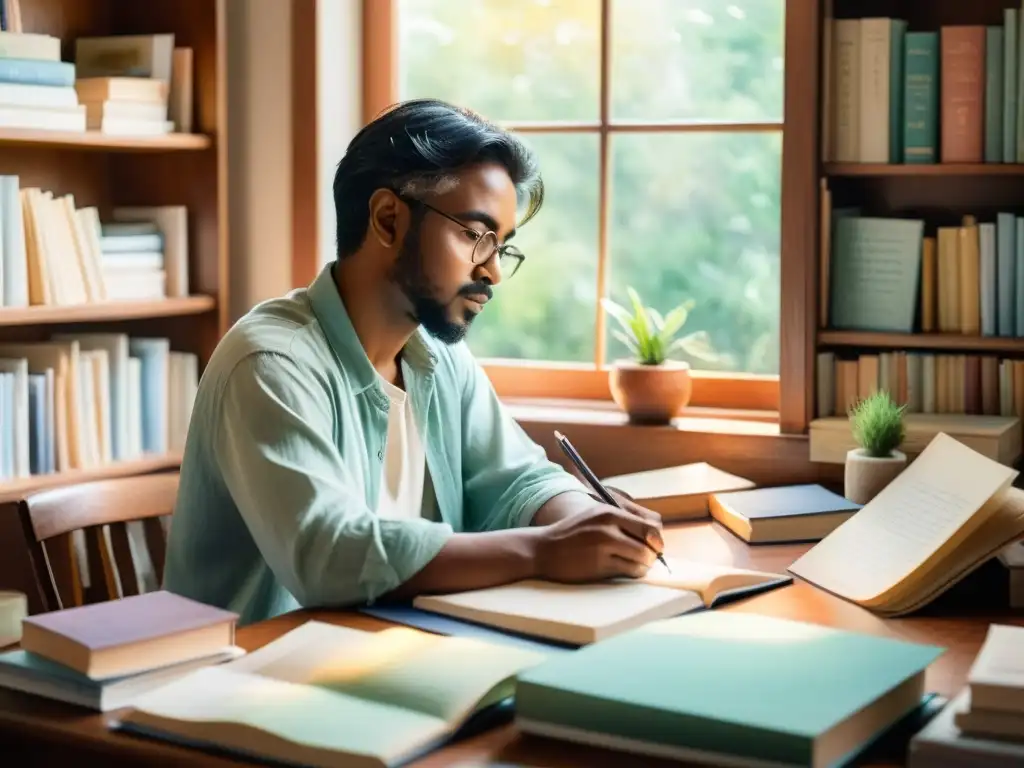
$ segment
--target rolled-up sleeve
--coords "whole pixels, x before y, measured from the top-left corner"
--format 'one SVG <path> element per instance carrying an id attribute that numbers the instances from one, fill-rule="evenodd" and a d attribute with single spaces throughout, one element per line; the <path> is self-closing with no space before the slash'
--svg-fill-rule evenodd
<path id="1" fill-rule="evenodd" d="M 399 586 L 433 559 L 453 533 L 448 524 L 421 519 L 389 520 L 378 517 L 367 505 L 356 467 L 347 466 L 334 443 L 335 417 L 328 386 L 288 356 L 275 353 L 255 353 L 241 360 L 225 382 L 216 433 L 215 449 L 222 476 L 258 548 L 279 582 L 304 606 L 344 606 L 368 603 Z"/>
<path id="2" fill-rule="evenodd" d="M 548 459 L 543 449 L 531 439 L 503 406 L 481 366 L 466 350 L 460 350 L 457 359 L 464 375 L 462 428 L 463 432 L 463 473 L 465 512 L 468 529 L 480 531 L 501 529 L 529 525 L 537 511 L 554 496 L 568 492 L 588 493 L 584 485 L 560 466 Z"/>

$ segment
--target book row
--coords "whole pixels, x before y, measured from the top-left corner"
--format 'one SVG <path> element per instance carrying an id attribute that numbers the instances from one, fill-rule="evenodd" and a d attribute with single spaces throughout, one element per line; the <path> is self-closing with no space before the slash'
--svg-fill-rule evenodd
<path id="1" fill-rule="evenodd" d="M 1002 25 L 949 25 L 936 30 L 909 30 L 907 20 L 895 18 L 835 19 L 828 21 L 825 38 L 826 93 L 824 103 L 826 161 L 858 163 L 1024 163 L 1024 77 L 1020 77 L 1023 7 L 1004 9 Z"/>
<path id="2" fill-rule="evenodd" d="M 86 333 L 53 336 L 49 341 L 0 344 L 0 481 L 78 469 L 88 469 L 150 455 L 165 455 L 183 450 L 199 377 L 196 354 L 171 350 L 169 339 L 132 337 L 116 333 Z"/>
<path id="3" fill-rule="evenodd" d="M 1011 212 L 999 212 L 987 222 L 965 214 L 958 225 L 927 226 L 923 219 L 862 216 L 856 207 L 823 211 L 830 233 L 822 247 L 822 327 L 899 333 L 932 332 L 1015 338 L 1024 336 L 1024 217 Z M 823 209 L 830 207 L 830 195 L 823 194 Z"/>
<path id="4" fill-rule="evenodd" d="M 92 131 L 125 136 L 159 136 L 173 131 L 190 132 L 192 123 L 193 53 L 191 48 L 176 47 L 174 34 L 125 35 L 77 37 L 74 41 L 74 61 L 62 61 L 60 37 L 9 29 L 0 32 L 0 127 L 77 132 Z"/>
<path id="5" fill-rule="evenodd" d="M 1008 416 L 1024 417 L 1024 361 L 983 354 L 953 354 L 898 350 L 844 357 L 833 351 L 818 351 L 816 369 L 816 412 L 818 417 L 843 416 L 860 400 L 878 391 L 887 391 L 894 400 L 905 406 L 908 413 Z"/>
<path id="6" fill-rule="evenodd" d="M 189 296 L 188 245 L 188 215 L 185 206 L 173 205 L 163 206 L 113 207 L 110 222 L 101 222 L 96 206 L 77 207 L 73 195 L 59 195 L 34 187 L 22 187 L 18 175 L 1 175 L 0 180 L 0 307 L 23 307 L 33 305 L 68 305 L 127 300 L 141 301 Z"/>

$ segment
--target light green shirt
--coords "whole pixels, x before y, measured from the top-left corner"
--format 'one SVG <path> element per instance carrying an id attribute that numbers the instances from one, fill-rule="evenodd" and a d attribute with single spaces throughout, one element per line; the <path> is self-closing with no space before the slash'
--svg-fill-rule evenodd
<path id="1" fill-rule="evenodd" d="M 558 493 L 586 490 L 577 479 L 547 458 L 503 408 L 486 376 L 463 343 L 448 347 L 418 330 L 403 351 L 402 375 L 416 415 L 439 519 L 384 519 L 376 514 L 390 402 L 356 335 L 332 279 L 330 264 L 308 287 L 256 306 L 224 335 L 203 374 L 197 394 L 181 468 L 180 488 L 169 536 L 165 569 L 165 589 L 237 612 L 243 625 L 301 607 L 365 605 L 397 587 L 429 563 L 455 531 L 484 531 L 528 525 L 538 508 Z"/>

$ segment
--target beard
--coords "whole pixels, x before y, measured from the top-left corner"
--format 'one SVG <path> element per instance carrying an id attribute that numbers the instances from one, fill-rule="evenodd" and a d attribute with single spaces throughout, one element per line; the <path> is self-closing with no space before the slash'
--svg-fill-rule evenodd
<path id="1" fill-rule="evenodd" d="M 493 295 L 490 286 L 484 283 L 469 283 L 461 287 L 448 303 L 436 298 L 440 292 L 431 282 L 426 273 L 424 256 L 420 244 L 420 220 L 416 220 L 406 234 L 390 274 L 391 280 L 402 292 L 412 305 L 410 317 L 422 326 L 426 332 L 443 343 L 451 345 L 463 341 L 476 314 L 467 309 L 459 313 L 453 306 L 459 298 L 476 294 L 481 294 L 489 298 Z"/>

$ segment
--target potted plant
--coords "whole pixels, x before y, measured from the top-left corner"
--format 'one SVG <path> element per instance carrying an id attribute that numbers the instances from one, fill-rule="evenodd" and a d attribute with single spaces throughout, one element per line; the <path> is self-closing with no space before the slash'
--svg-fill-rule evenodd
<path id="1" fill-rule="evenodd" d="M 855 503 L 866 504 L 894 479 L 906 467 L 907 459 L 906 454 L 899 450 L 905 436 L 904 416 L 905 406 L 896 404 L 887 391 L 883 390 L 871 395 L 856 404 L 850 413 L 852 434 L 859 447 L 848 451 L 845 466 L 845 496 Z"/>
<path id="2" fill-rule="evenodd" d="M 703 360 L 714 361 L 719 358 L 712 350 L 705 331 L 696 331 L 677 338 L 686 322 L 694 302 L 688 300 L 663 316 L 656 309 L 645 307 L 635 289 L 628 287 L 627 291 L 632 307 L 632 312 L 605 297 L 602 301 L 603 308 L 618 322 L 620 329 L 612 332 L 630 351 L 632 359 L 615 361 L 610 372 L 610 390 L 613 400 L 627 415 L 631 422 L 645 424 L 661 424 L 670 422 L 689 403 L 692 389 L 689 362 L 671 358 L 674 353 L 683 352 Z"/>

